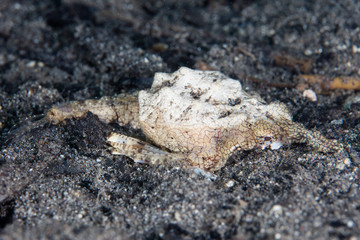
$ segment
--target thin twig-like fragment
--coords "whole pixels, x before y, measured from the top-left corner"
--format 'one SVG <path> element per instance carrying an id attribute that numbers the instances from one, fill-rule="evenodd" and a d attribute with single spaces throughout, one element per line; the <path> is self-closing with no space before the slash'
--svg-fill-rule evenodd
<path id="1" fill-rule="evenodd" d="M 301 91 L 302 91 L 306 88 L 310 88 L 314 89 L 315 92 L 320 93 L 327 93 L 327 92 L 339 89 L 350 90 L 360 90 L 360 78 L 356 77 L 343 76 L 331 77 L 327 75 L 299 75 L 298 78 L 299 84 L 298 82 L 297 89 Z"/>
<path id="2" fill-rule="evenodd" d="M 308 73 L 311 71 L 313 63 L 313 61 L 309 59 L 299 59 L 292 57 L 292 56 L 281 53 L 277 53 L 272 55 L 275 65 L 282 67 L 298 72 L 304 73 Z"/>

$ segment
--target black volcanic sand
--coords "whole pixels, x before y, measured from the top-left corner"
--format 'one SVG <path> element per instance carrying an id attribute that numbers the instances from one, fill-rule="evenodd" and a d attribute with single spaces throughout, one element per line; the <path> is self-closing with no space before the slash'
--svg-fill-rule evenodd
<path id="1" fill-rule="evenodd" d="M 1 0 L 0 9 L 0 232 L 2 239 L 157 239 L 359 239 L 360 231 L 359 159 L 360 105 L 358 92 L 339 90 L 317 95 L 319 101 L 313 102 L 306 98 L 295 88 L 297 76 L 304 70 L 274 64 L 273 56 L 280 53 L 298 59 L 313 61 L 307 74 L 323 74 L 329 76 L 359 76 L 360 54 L 360 2 L 353 0 L 286 1 L 175 0 L 121 1 L 60 0 L 26 1 Z M 127 158 L 111 155 L 104 141 L 111 131 L 136 134 L 133 130 L 113 124 L 109 125 L 100 122 L 96 116 L 89 114 L 83 119 L 71 119 L 60 125 L 52 125 L 42 120 L 47 110 L 54 104 L 140 90 L 150 86 L 155 72 L 173 72 L 181 66 L 213 68 L 242 81 L 245 89 L 259 93 L 267 102 L 282 101 L 288 106 L 296 121 L 311 129 L 315 128 L 329 138 L 337 139 L 346 146 L 343 152 L 336 154 L 325 154 L 317 152 L 305 145 L 295 144 L 273 151 L 268 149 L 240 152 L 231 157 L 224 168 L 209 177 L 194 170 L 136 164 Z"/>

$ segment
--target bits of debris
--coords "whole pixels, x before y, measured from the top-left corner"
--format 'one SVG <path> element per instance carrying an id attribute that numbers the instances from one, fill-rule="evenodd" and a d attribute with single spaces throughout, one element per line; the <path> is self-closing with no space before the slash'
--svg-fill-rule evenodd
<path id="1" fill-rule="evenodd" d="M 298 72 L 304 73 L 308 73 L 310 72 L 312 68 L 313 62 L 311 59 L 298 59 L 284 53 L 276 53 L 272 55 L 275 65 L 292 70 Z"/>
<path id="2" fill-rule="evenodd" d="M 348 90 L 360 90 L 360 78 L 356 77 L 343 76 L 331 77 L 327 75 L 299 75 L 298 78 L 299 83 L 296 87 L 299 91 L 303 91 L 307 88 L 311 88 L 317 93 L 326 93 L 330 91 L 339 89 Z"/>

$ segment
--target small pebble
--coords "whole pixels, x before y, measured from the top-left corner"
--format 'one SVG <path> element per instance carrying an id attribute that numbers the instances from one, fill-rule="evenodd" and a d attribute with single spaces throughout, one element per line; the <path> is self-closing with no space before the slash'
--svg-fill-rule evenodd
<path id="1" fill-rule="evenodd" d="M 333 120 L 332 119 L 331 124 L 336 125 L 342 125 L 344 123 L 344 119 L 341 119 L 337 120 Z"/>
<path id="2" fill-rule="evenodd" d="M 26 66 L 32 68 L 36 66 L 36 61 L 31 61 L 27 63 Z"/>
<path id="3" fill-rule="evenodd" d="M 353 221 L 348 221 L 347 223 L 347 227 L 352 228 L 356 225 L 355 224 Z"/>
<path id="4" fill-rule="evenodd" d="M 352 52 L 355 53 L 360 53 L 360 47 L 358 47 L 355 45 L 353 45 L 352 48 Z"/>
<path id="5" fill-rule="evenodd" d="M 344 170 L 346 166 L 344 163 L 340 163 L 335 167 L 340 170 Z"/>
<path id="6" fill-rule="evenodd" d="M 232 180 L 230 180 L 224 185 L 228 188 L 230 188 L 234 186 L 235 184 L 236 183 Z"/>
<path id="7" fill-rule="evenodd" d="M 344 160 L 344 164 L 349 167 L 351 164 L 351 160 L 349 158 L 345 158 Z"/>
<path id="8" fill-rule="evenodd" d="M 317 97 L 316 93 L 312 90 L 311 89 L 307 89 L 303 91 L 303 96 L 304 98 L 308 98 L 310 101 L 315 102 L 317 101 Z"/>
<path id="9" fill-rule="evenodd" d="M 281 205 L 275 205 L 271 208 L 270 212 L 276 214 L 274 215 L 278 216 L 282 215 L 283 211 L 283 209 Z"/>

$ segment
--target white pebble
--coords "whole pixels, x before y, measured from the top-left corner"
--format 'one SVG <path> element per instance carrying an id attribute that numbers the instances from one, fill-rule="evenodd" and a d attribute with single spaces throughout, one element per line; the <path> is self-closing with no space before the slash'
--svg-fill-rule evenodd
<path id="1" fill-rule="evenodd" d="M 317 97 L 316 93 L 312 90 L 310 89 L 306 89 L 303 93 L 303 97 L 306 98 L 308 98 L 310 101 L 315 102 L 317 101 Z"/>
<path id="2" fill-rule="evenodd" d="M 344 164 L 349 167 L 351 164 L 351 160 L 349 158 L 345 158 L 344 160 Z"/>
<path id="3" fill-rule="evenodd" d="M 236 183 L 232 180 L 230 180 L 224 185 L 228 188 L 230 188 L 234 186 L 235 184 Z"/>
<path id="4" fill-rule="evenodd" d="M 282 215 L 283 211 L 283 207 L 280 205 L 275 205 L 271 208 L 270 212 L 276 215 L 277 216 L 278 216 Z"/>

